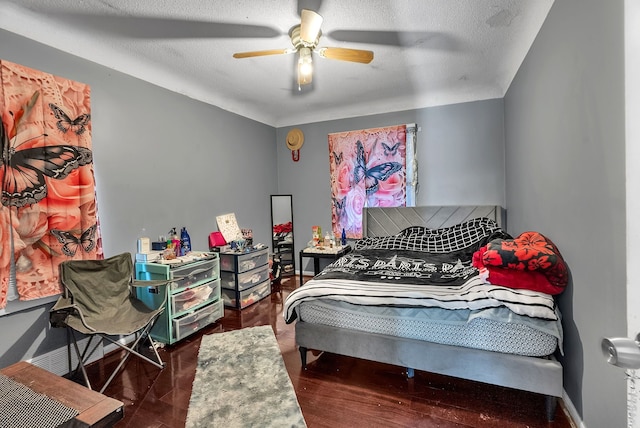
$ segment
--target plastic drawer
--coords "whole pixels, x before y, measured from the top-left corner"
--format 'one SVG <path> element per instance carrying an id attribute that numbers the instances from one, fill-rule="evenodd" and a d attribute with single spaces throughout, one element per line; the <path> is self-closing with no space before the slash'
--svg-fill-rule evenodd
<path id="1" fill-rule="evenodd" d="M 223 317 L 224 313 L 224 308 L 222 300 L 219 300 L 209 305 L 205 306 L 194 312 L 173 319 L 174 340 L 179 340 L 191 334 Z"/>
<path id="2" fill-rule="evenodd" d="M 225 288 L 221 288 L 221 297 L 224 303 L 224 306 L 231 307 L 235 308 L 237 300 L 236 297 L 237 292 L 234 290 L 229 289 Z"/>
<path id="3" fill-rule="evenodd" d="M 257 302 L 270 294 L 271 288 L 270 279 L 250 289 L 242 291 L 237 291 L 222 288 L 221 293 L 222 299 L 224 302 L 225 306 L 237 308 L 241 309 L 251 305 L 252 304 Z M 239 298 L 239 304 L 237 303 Z"/>
<path id="4" fill-rule="evenodd" d="M 247 253 L 220 253 L 220 270 L 240 273 L 248 271 L 264 265 L 268 264 L 268 248 Z"/>
<path id="5" fill-rule="evenodd" d="M 213 281 L 193 288 L 188 288 L 176 294 L 170 295 L 172 314 L 177 314 L 195 307 L 209 300 L 214 300 L 220 296 L 216 296 L 218 289 L 217 282 Z"/>
<path id="6" fill-rule="evenodd" d="M 230 272 L 220 272 L 221 282 L 221 287 L 231 289 L 236 289 L 241 291 L 255 286 L 269 279 L 269 268 L 267 264 L 263 266 L 243 273 L 237 274 Z"/>
<path id="7" fill-rule="evenodd" d="M 190 264 L 183 267 L 178 267 L 170 271 L 172 278 L 179 278 L 171 283 L 171 290 L 175 290 L 199 284 L 206 281 L 217 279 L 217 265 L 219 262 L 217 258 L 199 263 Z"/>

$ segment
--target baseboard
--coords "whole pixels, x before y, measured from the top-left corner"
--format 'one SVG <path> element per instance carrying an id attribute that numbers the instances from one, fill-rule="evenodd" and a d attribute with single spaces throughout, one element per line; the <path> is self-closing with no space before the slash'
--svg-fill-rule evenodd
<path id="1" fill-rule="evenodd" d="M 563 390 L 563 394 L 562 398 L 563 404 L 563 411 L 568 414 L 570 421 L 575 428 L 586 428 L 586 426 L 582 420 L 581 417 L 566 392 L 566 390 Z"/>

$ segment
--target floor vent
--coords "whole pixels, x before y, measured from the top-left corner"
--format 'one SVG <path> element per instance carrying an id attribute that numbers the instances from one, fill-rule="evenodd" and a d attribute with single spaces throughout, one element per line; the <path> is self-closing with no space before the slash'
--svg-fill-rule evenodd
<path id="1" fill-rule="evenodd" d="M 36 366 L 37 366 L 57 375 L 62 376 L 66 375 L 69 371 L 67 347 L 65 346 L 38 356 L 27 361 Z M 104 349 L 101 343 L 96 349 L 90 357 L 89 362 L 96 361 L 104 357 Z M 78 360 L 75 352 L 72 347 L 71 352 L 72 357 L 71 362 L 72 368 L 76 367 Z M 79 341 L 78 344 L 81 350 L 85 347 L 89 339 L 87 338 Z"/>

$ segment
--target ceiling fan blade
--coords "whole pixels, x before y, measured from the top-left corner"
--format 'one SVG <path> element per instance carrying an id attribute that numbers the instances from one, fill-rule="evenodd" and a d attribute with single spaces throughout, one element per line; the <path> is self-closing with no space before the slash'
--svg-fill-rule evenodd
<path id="1" fill-rule="evenodd" d="M 326 35 L 332 39 L 342 42 L 376 44 L 390 46 L 408 47 L 438 49 L 450 51 L 455 51 L 459 50 L 460 42 L 450 35 L 445 33 L 426 31 L 405 31 L 351 30 L 335 30 Z"/>
<path id="2" fill-rule="evenodd" d="M 94 32 L 98 31 L 103 33 L 142 39 L 184 39 L 207 38 L 274 38 L 283 35 L 280 30 L 268 26 L 198 20 L 188 20 L 168 18 L 133 16 L 115 16 L 76 12 L 52 12 L 47 14 L 76 28 L 85 28 Z"/>
<path id="3" fill-rule="evenodd" d="M 245 58 L 261 56 L 275 55 L 288 54 L 295 52 L 295 49 L 274 49 L 270 50 L 255 51 L 235 53 L 233 55 L 234 58 Z"/>
<path id="4" fill-rule="evenodd" d="M 313 45 L 319 36 L 320 34 L 320 30 L 323 20 L 322 16 L 315 12 L 307 9 L 303 9 L 301 13 L 300 38 L 303 42 L 309 45 Z"/>
<path id="5" fill-rule="evenodd" d="M 338 60 L 362 63 L 367 64 L 373 60 L 374 54 L 372 51 L 364 50 L 343 48 L 331 47 L 324 47 L 326 48 L 321 48 L 316 51 L 321 57 Z"/>

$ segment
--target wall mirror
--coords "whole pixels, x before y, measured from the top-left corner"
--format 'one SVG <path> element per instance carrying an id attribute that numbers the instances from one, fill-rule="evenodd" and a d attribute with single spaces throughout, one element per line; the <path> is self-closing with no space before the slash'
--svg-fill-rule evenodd
<path id="1" fill-rule="evenodd" d="M 272 235 L 272 246 L 274 266 L 274 281 L 282 277 L 295 275 L 294 239 L 293 222 L 292 195 L 271 195 L 271 213 Z M 279 266 L 280 272 L 276 272 Z"/>

